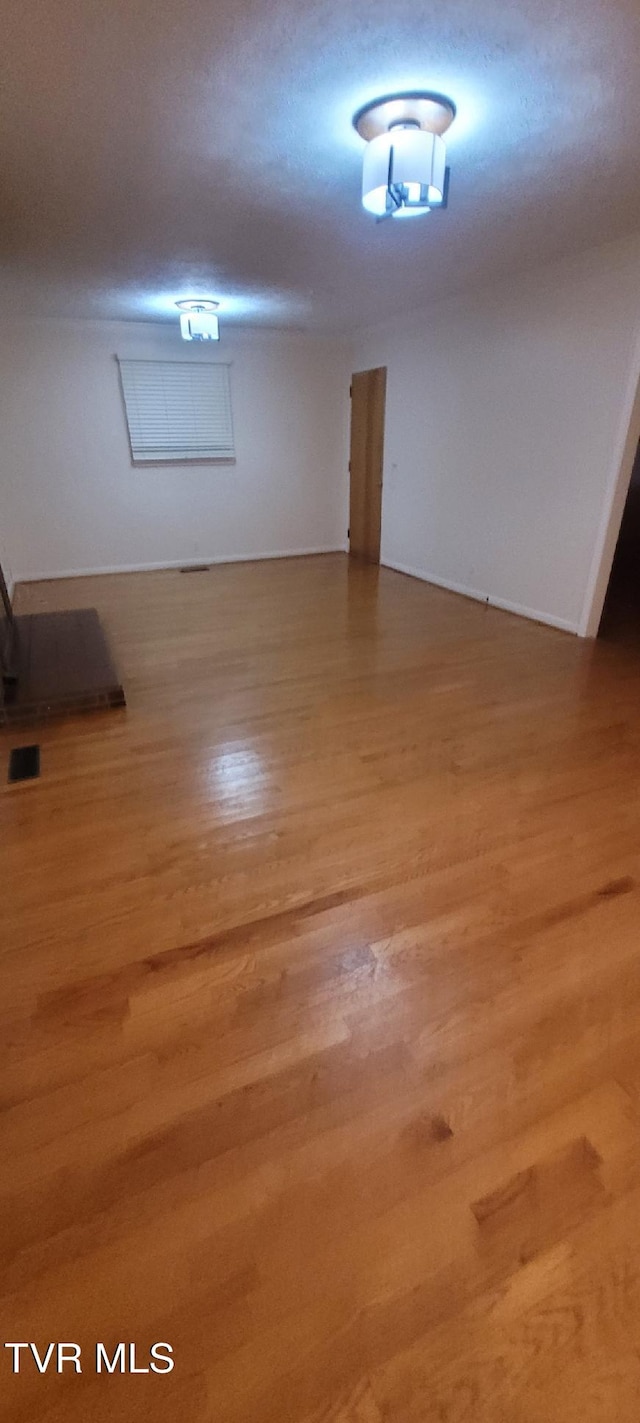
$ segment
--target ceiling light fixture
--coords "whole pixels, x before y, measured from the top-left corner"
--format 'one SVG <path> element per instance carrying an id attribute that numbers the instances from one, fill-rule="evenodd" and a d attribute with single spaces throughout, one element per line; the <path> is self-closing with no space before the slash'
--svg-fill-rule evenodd
<path id="1" fill-rule="evenodd" d="M 183 339 L 191 341 L 219 340 L 219 319 L 216 313 L 219 306 L 218 302 L 207 299 L 190 299 L 175 302 L 180 311 L 180 326 Z"/>
<path id="2" fill-rule="evenodd" d="M 380 220 L 390 217 L 409 217 L 447 206 L 449 179 L 443 135 L 453 122 L 456 112 L 454 102 L 443 96 L 425 90 L 387 96 L 367 104 L 354 115 L 353 123 L 356 130 L 367 143 L 363 166 L 362 201 L 364 208 Z"/>

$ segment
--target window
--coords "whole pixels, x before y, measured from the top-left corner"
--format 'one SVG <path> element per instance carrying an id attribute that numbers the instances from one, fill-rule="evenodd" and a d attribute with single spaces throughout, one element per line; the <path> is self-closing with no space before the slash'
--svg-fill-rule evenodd
<path id="1" fill-rule="evenodd" d="M 232 419 L 229 366 L 221 363 L 177 361 L 118 359 L 133 463 L 203 460 L 233 460 L 235 456 Z"/>

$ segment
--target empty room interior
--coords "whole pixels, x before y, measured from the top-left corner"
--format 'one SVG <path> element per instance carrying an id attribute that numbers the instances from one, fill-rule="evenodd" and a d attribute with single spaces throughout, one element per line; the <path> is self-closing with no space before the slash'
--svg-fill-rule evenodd
<path id="1" fill-rule="evenodd" d="M 0 1320 L 2 1423 L 631 1423 L 640 1412 L 640 92 L 638 0 L 551 3 L 295 0 L 0 0 Z"/>

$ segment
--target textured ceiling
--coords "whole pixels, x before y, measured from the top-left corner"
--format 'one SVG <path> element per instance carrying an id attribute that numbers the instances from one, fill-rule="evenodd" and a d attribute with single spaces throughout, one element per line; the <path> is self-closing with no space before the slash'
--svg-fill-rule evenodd
<path id="1" fill-rule="evenodd" d="M 640 0 L 446 0 L 184 0 L 0 0 L 2 43 L 0 49 L 0 300 L 4 311 L 21 308 L 32 314 L 136 318 L 169 316 L 174 299 L 196 292 L 220 297 L 225 319 L 347 330 L 548 257 L 563 255 L 640 228 Z M 350 127 L 353 110 L 378 93 L 424 86 L 450 94 L 459 109 L 447 142 L 452 174 L 449 211 L 401 223 L 377 224 L 362 211 L 359 196 L 362 144 Z"/>

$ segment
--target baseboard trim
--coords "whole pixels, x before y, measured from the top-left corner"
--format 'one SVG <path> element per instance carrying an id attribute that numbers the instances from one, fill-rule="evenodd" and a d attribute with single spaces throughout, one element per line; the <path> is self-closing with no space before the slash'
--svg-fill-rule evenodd
<path id="1" fill-rule="evenodd" d="M 251 562 L 313 556 L 346 551 L 343 545 L 332 545 L 281 551 L 258 552 L 223 556 L 209 556 L 202 554 L 196 558 L 167 561 L 92 567 L 53 572 L 24 573 L 15 580 L 15 584 L 62 580 L 71 578 L 108 576 L 120 574 L 172 570 L 189 567 L 198 567 L 204 564 L 213 566 L 244 562 Z"/>
<path id="2" fill-rule="evenodd" d="M 444 579 L 411 566 L 388 559 L 380 560 L 385 567 L 436 586 L 450 592 L 463 596 L 500 610 L 511 613 L 574 635 L 578 635 L 578 626 L 574 623 L 511 601 L 492 596 L 463 584 Z"/>

